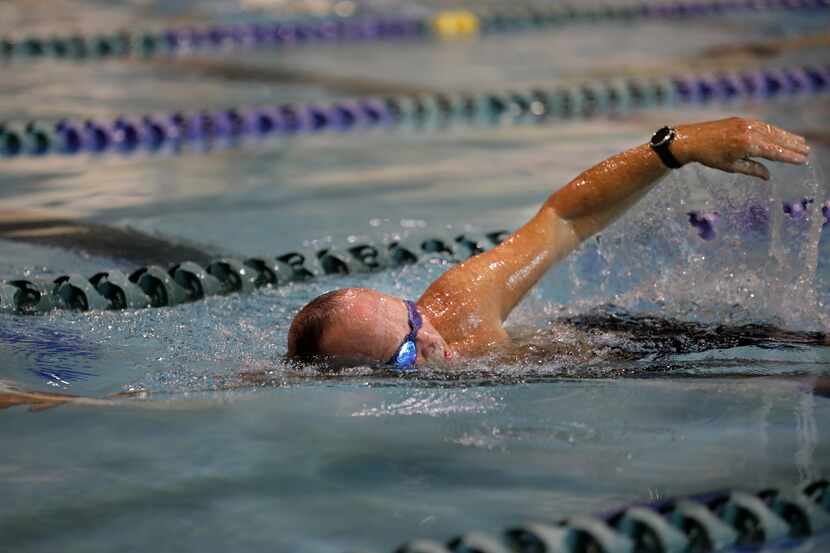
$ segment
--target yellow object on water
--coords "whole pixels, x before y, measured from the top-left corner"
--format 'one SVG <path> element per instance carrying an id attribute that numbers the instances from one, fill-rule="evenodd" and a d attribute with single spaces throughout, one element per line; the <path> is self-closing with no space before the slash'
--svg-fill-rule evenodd
<path id="1" fill-rule="evenodd" d="M 466 10 L 459 10 L 457 11 L 447 11 L 438 13 L 433 20 L 433 27 L 436 33 L 442 37 L 447 38 L 462 38 L 471 36 L 478 33 L 480 23 L 478 16 L 471 12 Z"/>

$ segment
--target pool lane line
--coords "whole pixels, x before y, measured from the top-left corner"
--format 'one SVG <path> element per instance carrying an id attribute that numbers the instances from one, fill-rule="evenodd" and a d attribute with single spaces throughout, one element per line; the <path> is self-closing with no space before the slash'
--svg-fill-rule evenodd
<path id="1" fill-rule="evenodd" d="M 641 78 L 623 78 L 517 91 L 473 93 L 430 93 L 409 95 L 371 96 L 321 104 L 287 104 L 214 110 L 205 109 L 145 115 L 136 117 L 120 116 L 108 121 L 62 119 L 57 122 L 33 120 L 22 122 L 0 122 L 0 159 L 54 155 L 73 156 L 86 153 L 96 157 L 111 153 L 128 156 L 139 152 L 177 155 L 191 150 L 200 151 L 257 145 L 264 140 L 330 132 L 347 134 L 385 130 L 441 129 L 451 126 L 471 126 L 486 127 L 525 124 L 544 124 L 652 109 L 733 104 L 740 101 L 766 102 L 827 94 L 830 90 L 830 64 L 821 64 L 683 74 Z"/>
<path id="2" fill-rule="evenodd" d="M 223 257 L 201 263 L 182 261 L 167 268 L 157 265 L 142 266 L 128 275 L 116 269 L 99 271 L 88 279 L 77 273 L 62 275 L 54 279 L 35 279 L 24 277 L 0 280 L 0 311 L 24 315 L 42 313 L 55 309 L 86 310 L 113 310 L 170 307 L 211 297 L 239 293 L 247 294 L 264 287 L 277 287 L 328 276 L 378 272 L 428 260 L 450 263 L 460 262 L 496 246 L 511 233 L 507 229 L 488 232 L 468 232 L 456 234 L 419 234 L 388 242 L 369 242 L 317 249 L 301 248 L 273 257 L 256 257 L 245 259 Z M 691 231 L 704 241 L 714 240 L 721 232 L 766 233 L 772 224 L 774 203 L 749 205 L 744 209 L 719 212 L 690 211 L 686 214 Z M 830 199 L 818 203 L 811 197 L 780 202 L 777 207 L 785 216 L 786 224 L 798 226 L 803 229 L 812 224 L 810 215 L 821 213 L 824 231 L 830 226 Z"/>
<path id="3" fill-rule="evenodd" d="M 45 60 L 78 62 L 133 57 L 141 58 L 193 54 L 222 54 L 230 50 L 276 49 L 318 44 L 403 40 L 457 39 L 484 35 L 547 29 L 576 23 L 630 22 L 640 20 L 683 20 L 759 12 L 798 12 L 820 14 L 830 11 L 830 0 L 697 0 L 658 2 L 642 0 L 619 5 L 601 5 L 586 7 L 577 2 L 530 6 L 517 5 L 508 8 L 444 10 L 425 15 L 365 15 L 291 18 L 279 21 L 183 26 L 159 30 L 122 30 L 92 34 L 75 33 L 64 35 L 9 37 L 0 38 L 0 60 L 22 62 Z"/>
<path id="4" fill-rule="evenodd" d="M 53 279 L 35 279 L 24 277 L 0 281 L 0 311 L 21 314 L 42 313 L 53 309 L 92 310 L 113 310 L 173 306 L 214 296 L 238 293 L 250 293 L 259 288 L 284 286 L 325 276 L 376 272 L 412 264 L 428 259 L 438 259 L 448 263 L 461 261 L 496 245 L 508 235 L 507 230 L 485 233 L 466 233 L 453 236 L 416 236 L 383 244 L 369 243 L 334 246 L 317 250 L 302 248 L 274 257 L 259 257 L 244 259 L 223 257 L 201 265 L 190 261 L 175 264 L 169 268 L 153 265 L 141 267 L 127 275 L 118 270 L 104 270 L 87 279 L 78 274 L 66 274 Z"/>
<path id="5" fill-rule="evenodd" d="M 761 552 L 793 550 L 814 539 L 830 540 L 830 492 L 827 480 L 818 480 L 797 486 L 793 489 L 769 488 L 754 494 L 736 490 L 728 490 L 633 505 L 613 512 L 594 516 L 575 516 L 557 523 L 531 522 L 508 528 L 497 537 L 479 532 L 463 534 L 442 543 L 430 540 L 416 540 L 405 543 L 396 549 L 396 553 L 582 553 L 590 551 L 609 553 L 655 552 L 670 553 Z"/>

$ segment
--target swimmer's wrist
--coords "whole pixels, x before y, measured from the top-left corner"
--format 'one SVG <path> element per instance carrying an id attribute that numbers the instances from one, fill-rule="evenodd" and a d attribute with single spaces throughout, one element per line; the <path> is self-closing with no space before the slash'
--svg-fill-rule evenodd
<path id="1" fill-rule="evenodd" d="M 694 131 L 687 125 L 675 126 L 676 135 L 670 146 L 671 152 L 675 158 L 682 166 L 692 162 L 697 161 L 695 154 L 695 149 L 693 137 Z"/>

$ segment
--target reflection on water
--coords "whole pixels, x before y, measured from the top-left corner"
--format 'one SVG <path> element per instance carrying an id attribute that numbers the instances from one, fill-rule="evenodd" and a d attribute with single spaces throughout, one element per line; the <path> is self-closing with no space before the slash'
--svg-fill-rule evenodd
<path id="1" fill-rule="evenodd" d="M 573 258 L 568 276 L 574 287 L 564 299 L 579 302 L 586 296 L 595 301 L 603 295 L 615 304 L 630 309 L 671 315 L 686 320 L 731 324 L 762 322 L 786 328 L 826 330 L 830 327 L 826 306 L 830 293 L 830 277 L 827 260 L 830 255 L 830 238 L 820 210 L 813 208 L 797 219 L 784 214 L 783 203 L 806 198 L 827 198 L 827 182 L 820 170 L 814 167 L 798 170 L 778 165 L 773 168 L 773 177 L 767 184 L 745 177 L 726 176 L 707 169 L 673 175 L 656 193 L 647 197 L 631 216 L 626 217 L 583 248 L 582 255 Z M 716 212 L 719 216 L 711 239 L 703 240 L 689 223 L 689 212 Z"/>
<path id="2" fill-rule="evenodd" d="M 816 463 L 814 456 L 819 435 L 817 422 L 815 416 L 815 396 L 810 393 L 803 393 L 796 410 L 798 445 L 795 455 L 795 461 L 798 468 L 801 482 L 808 482 L 819 477 L 823 469 L 821 465 Z"/>

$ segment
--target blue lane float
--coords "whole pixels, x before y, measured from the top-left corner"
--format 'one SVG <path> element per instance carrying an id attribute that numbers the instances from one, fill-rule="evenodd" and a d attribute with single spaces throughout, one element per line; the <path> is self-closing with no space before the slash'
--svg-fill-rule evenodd
<path id="1" fill-rule="evenodd" d="M 0 159 L 54 155 L 62 156 L 149 153 L 179 154 L 192 149 L 198 151 L 255 145 L 269 139 L 283 139 L 326 132 L 348 134 L 382 130 L 442 129 L 451 126 L 492 126 L 526 124 L 545 124 L 648 109 L 726 104 L 741 101 L 765 102 L 827 94 L 830 90 L 830 65 L 809 65 L 646 78 L 624 78 L 543 89 L 516 91 L 472 93 L 443 93 L 360 98 L 324 104 L 289 104 L 253 107 L 248 106 L 117 117 L 108 121 L 85 120 L 0 122 Z"/>
<path id="2" fill-rule="evenodd" d="M 830 0 L 691 0 L 660 3 L 641 1 L 610 5 L 584 6 L 577 2 L 525 6 L 517 5 L 505 8 L 444 10 L 415 16 L 372 14 L 357 14 L 345 17 L 304 17 L 276 21 L 177 27 L 152 31 L 119 30 L 94 34 L 75 33 L 66 35 L 9 37 L 0 38 L 0 60 L 26 62 L 48 59 L 74 62 L 133 56 L 145 58 L 168 55 L 223 53 L 230 49 L 252 50 L 294 47 L 352 41 L 428 40 L 466 38 L 472 36 L 557 28 L 569 24 L 584 24 L 661 19 L 675 20 L 772 11 L 805 12 L 811 14 L 826 12 L 830 6 Z"/>
<path id="3" fill-rule="evenodd" d="M 772 209 L 768 206 L 757 204 L 751 204 L 745 208 L 722 213 L 718 211 L 689 211 L 687 215 L 690 226 L 703 241 L 714 241 L 718 236 L 719 226 L 727 226 L 727 230 L 736 231 L 740 233 L 767 233 L 772 222 Z M 780 204 L 781 211 L 786 217 L 786 224 L 802 224 L 810 220 L 811 213 L 820 211 L 814 207 L 816 205 L 815 198 L 806 197 L 797 200 L 785 201 Z M 820 210 L 822 229 L 826 229 L 830 223 L 830 199 L 821 204 Z M 721 221 L 728 218 L 728 225 L 724 225 Z"/>
<path id="4" fill-rule="evenodd" d="M 576 516 L 559 522 L 533 521 L 511 527 L 497 536 L 476 532 L 458 535 L 443 543 L 430 540 L 408 541 L 396 549 L 395 553 L 699 553 L 747 553 L 794 550 L 806 545 L 810 539 L 814 545 L 830 544 L 830 486 L 825 479 L 787 489 L 769 488 L 754 494 L 736 490 L 723 490 L 692 496 L 639 504 L 595 516 Z"/>
<path id="5" fill-rule="evenodd" d="M 783 202 L 783 212 L 793 219 L 804 219 L 807 215 L 809 206 L 814 203 L 814 198 L 805 198 L 794 202 Z"/>
<path id="6" fill-rule="evenodd" d="M 703 212 L 693 211 L 688 213 L 689 221 L 690 226 L 696 230 L 700 238 L 706 241 L 714 240 L 716 236 L 716 232 L 715 228 L 717 223 L 720 219 L 720 214 L 717 212 Z"/>

